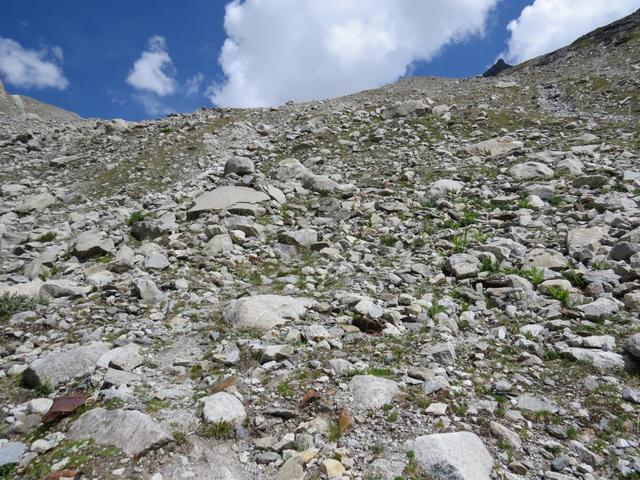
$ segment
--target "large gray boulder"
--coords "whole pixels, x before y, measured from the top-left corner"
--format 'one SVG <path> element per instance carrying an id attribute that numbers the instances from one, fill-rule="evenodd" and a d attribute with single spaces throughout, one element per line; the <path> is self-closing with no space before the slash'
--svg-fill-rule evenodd
<path id="1" fill-rule="evenodd" d="M 114 242 L 110 238 L 106 238 L 105 234 L 101 232 L 90 232 L 82 232 L 75 241 L 73 250 L 74 254 L 81 258 L 88 258 L 96 256 L 102 256 L 111 253 L 114 248 Z"/>
<path id="2" fill-rule="evenodd" d="M 120 449 L 128 455 L 137 455 L 151 448 L 167 443 L 170 439 L 166 432 L 149 416 L 136 410 L 107 410 L 103 408 L 95 408 L 81 415 L 71 426 L 68 432 L 68 437 L 73 440 L 91 439 L 101 445 L 109 445 Z"/>
<path id="3" fill-rule="evenodd" d="M 71 280 L 63 279 L 58 280 L 49 280 L 42 285 L 40 289 L 40 296 L 58 298 L 65 297 L 79 297 L 89 293 L 93 290 L 91 286 L 81 286 Z"/>
<path id="4" fill-rule="evenodd" d="M 244 206 L 249 206 L 269 201 L 270 197 L 265 193 L 247 187 L 227 186 L 223 186 L 207 192 L 196 199 L 195 205 L 189 210 L 187 215 L 189 219 L 193 219 L 205 212 L 212 211 L 227 210 L 231 208 L 241 208 Z"/>
<path id="5" fill-rule="evenodd" d="M 251 174 L 255 172 L 255 167 L 253 162 L 250 158 L 246 157 L 234 157 L 227 161 L 225 165 L 224 172 L 225 176 L 232 174 L 236 174 L 242 176 Z"/>
<path id="6" fill-rule="evenodd" d="M 423 116 L 431 111 L 431 107 L 423 102 L 423 100 L 415 99 L 397 103 L 392 106 L 385 108 L 382 112 L 382 117 L 385 119 L 410 116 L 410 115 Z"/>
<path id="7" fill-rule="evenodd" d="M 394 397 L 399 393 L 399 389 L 396 383 L 392 380 L 371 375 L 358 375 L 353 377 L 350 383 L 350 388 L 353 395 L 355 404 L 362 407 L 370 409 L 380 408 L 384 405 L 392 402 Z"/>
<path id="8" fill-rule="evenodd" d="M 226 392 L 220 392 L 210 396 L 204 397 L 199 400 L 202 405 L 202 412 L 203 418 L 206 422 L 214 424 L 222 422 L 228 422 L 234 424 L 242 423 L 246 416 L 246 412 L 242 403 L 238 398 L 231 394 Z"/>
<path id="9" fill-rule="evenodd" d="M 569 255 L 573 256 L 585 250 L 596 252 L 600 245 L 601 240 L 608 234 L 608 227 L 598 226 L 599 227 L 577 228 L 569 231 L 568 233 L 566 242 Z"/>
<path id="10" fill-rule="evenodd" d="M 138 278 L 134 280 L 133 285 L 136 292 L 141 299 L 142 303 L 146 305 L 153 306 L 168 302 L 168 296 L 159 289 L 153 280 L 145 278 Z"/>
<path id="11" fill-rule="evenodd" d="M 537 178 L 548 179 L 553 178 L 554 174 L 553 170 L 541 163 L 537 162 L 526 162 L 512 166 L 509 170 L 510 175 L 517 180 L 529 180 Z"/>
<path id="12" fill-rule="evenodd" d="M 20 442 L 8 442 L 0 447 L 0 467 L 7 465 L 14 465 L 20 462 L 21 458 L 26 452 L 26 445 Z"/>
<path id="13" fill-rule="evenodd" d="M 91 374 L 94 370 L 100 357 L 109 350 L 109 346 L 105 343 L 101 342 L 93 342 L 86 345 L 73 347 L 66 350 L 52 352 L 47 354 L 31 363 L 22 375 L 23 382 L 26 386 L 34 388 L 44 384 L 54 387 L 60 384 L 76 378 Z"/>
<path id="14" fill-rule="evenodd" d="M 640 332 L 632 335 L 625 340 L 624 345 L 625 350 L 638 360 L 640 361 Z"/>
<path id="15" fill-rule="evenodd" d="M 423 474 L 428 475 L 434 480 L 489 480 L 493 465 L 493 460 L 482 440 L 475 434 L 471 432 L 456 432 L 421 436 L 406 442 L 406 450 L 414 452 L 414 457 Z"/>
<path id="16" fill-rule="evenodd" d="M 51 194 L 47 193 L 40 193 L 38 194 L 30 195 L 24 198 L 22 202 L 17 206 L 15 210 L 19 213 L 24 214 L 30 213 L 36 211 L 41 211 L 55 203 L 56 199 Z"/>
<path id="17" fill-rule="evenodd" d="M 317 302 L 311 299 L 267 294 L 241 298 L 230 302 L 224 312 L 224 319 L 235 328 L 256 328 L 262 330 L 267 330 L 286 323 L 291 320 L 297 320 L 306 313 L 307 309 Z"/>
<path id="18" fill-rule="evenodd" d="M 515 140 L 510 137 L 506 136 L 504 137 L 494 138 L 471 145 L 466 148 L 467 152 L 472 155 L 482 155 L 491 157 L 505 154 L 523 147 L 523 143 Z"/>

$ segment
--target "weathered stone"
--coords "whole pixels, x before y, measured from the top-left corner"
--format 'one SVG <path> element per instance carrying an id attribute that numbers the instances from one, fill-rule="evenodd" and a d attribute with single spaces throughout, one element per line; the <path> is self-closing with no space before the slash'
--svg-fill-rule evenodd
<path id="1" fill-rule="evenodd" d="M 525 162 L 527 163 L 517 164 L 510 168 L 509 172 L 512 177 L 517 180 L 529 180 L 537 178 L 549 179 L 554 177 L 554 171 L 542 163 L 534 162 Z"/>
<path id="2" fill-rule="evenodd" d="M 407 442 L 406 450 L 413 452 L 416 463 L 424 474 L 430 475 L 434 480 L 489 480 L 493 465 L 493 460 L 482 440 L 472 432 L 456 432 L 421 436 Z"/>
<path id="3" fill-rule="evenodd" d="M 369 375 L 356 375 L 350 382 L 350 387 L 355 401 L 355 405 L 370 409 L 374 409 L 382 407 L 383 405 L 391 403 L 396 394 L 400 392 L 396 383 L 392 380 Z"/>
<path id="4" fill-rule="evenodd" d="M 105 238 L 105 235 L 101 232 L 84 232 L 78 236 L 74 244 L 73 253 L 81 258 L 87 258 L 106 255 L 112 252 L 114 248 L 114 242 L 109 238 Z"/>
<path id="5" fill-rule="evenodd" d="M 41 194 L 36 194 L 25 197 L 23 201 L 16 207 L 16 212 L 24 214 L 30 213 L 36 211 L 41 211 L 54 204 L 56 200 L 51 194 L 47 193 L 39 193 Z"/>
<path id="6" fill-rule="evenodd" d="M 134 279 L 133 285 L 136 292 L 141 299 L 143 304 L 153 306 L 167 302 L 168 298 L 166 294 L 159 289 L 151 279 L 143 278 Z"/>
<path id="7" fill-rule="evenodd" d="M 64 383 L 75 378 L 87 375 L 93 372 L 100 357 L 109 350 L 108 344 L 100 342 L 93 342 L 86 345 L 73 347 L 69 349 L 49 353 L 31 363 L 27 369 L 22 374 L 23 383 L 29 387 L 34 388 L 40 385 L 47 385 L 54 387 L 61 383 Z"/>
<path id="8" fill-rule="evenodd" d="M 18 464 L 20 460 L 27 450 L 26 445 L 20 442 L 8 442 L 0 447 L 0 467 L 4 467 L 6 465 L 11 465 Z"/>
<path id="9" fill-rule="evenodd" d="M 73 440 L 91 439 L 101 445 L 109 445 L 120 449 L 128 455 L 137 455 L 151 448 L 157 447 L 170 441 L 170 437 L 147 414 L 134 410 L 109 410 L 102 408 L 95 408 L 81 415 L 70 427 L 68 433 L 69 438 Z"/>
<path id="10" fill-rule="evenodd" d="M 238 398 L 233 395 L 226 392 L 220 392 L 213 395 L 201 398 L 199 401 L 202 405 L 202 411 L 203 417 L 206 422 L 214 424 L 222 422 L 227 422 L 237 424 L 241 423 L 246 417 L 246 412 L 242 403 Z"/>
<path id="11" fill-rule="evenodd" d="M 291 320 L 297 320 L 306 312 L 307 308 L 315 304 L 315 301 L 307 298 L 299 298 L 269 294 L 246 297 L 230 302 L 224 312 L 224 317 L 226 321 L 236 328 L 257 328 L 263 330 L 269 330 L 275 326 L 282 325 Z"/>
<path id="12" fill-rule="evenodd" d="M 499 138 L 495 138 L 480 142 L 467 147 L 466 151 L 472 155 L 483 155 L 491 157 L 505 154 L 521 148 L 524 144 L 509 137 L 501 137 Z"/>
<path id="13" fill-rule="evenodd" d="M 586 249 L 595 252 L 598 248 L 602 239 L 608 234 L 608 227 L 591 227 L 589 228 L 577 228 L 569 231 L 567 237 L 567 248 L 569 255 L 573 256 L 581 252 Z"/>
<path id="14" fill-rule="evenodd" d="M 269 201 L 269 196 L 265 193 L 247 187 L 223 186 L 207 192 L 198 197 L 194 206 L 188 212 L 188 219 L 196 219 L 199 215 L 208 211 L 227 210 L 233 207 L 256 204 Z"/>
<path id="15" fill-rule="evenodd" d="M 236 174 L 240 176 L 248 175 L 254 173 L 255 169 L 255 165 L 251 159 L 246 157 L 235 157 L 228 160 L 225 165 L 224 171 L 224 175 Z"/>

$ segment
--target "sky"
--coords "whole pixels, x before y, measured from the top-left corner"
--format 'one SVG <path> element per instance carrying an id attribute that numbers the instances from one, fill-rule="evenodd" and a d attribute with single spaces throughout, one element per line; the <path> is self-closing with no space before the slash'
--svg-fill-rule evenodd
<path id="1" fill-rule="evenodd" d="M 26 95 L 89 117 L 137 120 L 161 117 L 171 112 L 191 112 L 203 106 L 250 107 L 279 105 L 289 100 L 300 101 L 333 97 L 384 85 L 411 74 L 460 78 L 481 74 L 501 56 L 514 65 L 569 44 L 581 35 L 640 9 L 640 0 L 188 0 L 112 0 L 105 2 L 78 0 L 3 0 L 0 22 L 0 79 L 10 93 Z"/>

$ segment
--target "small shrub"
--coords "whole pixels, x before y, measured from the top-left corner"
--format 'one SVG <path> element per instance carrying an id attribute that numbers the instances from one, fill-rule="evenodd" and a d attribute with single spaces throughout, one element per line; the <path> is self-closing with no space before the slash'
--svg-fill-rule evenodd
<path id="1" fill-rule="evenodd" d="M 41 397 L 48 397 L 53 391 L 53 389 L 49 383 L 45 382 L 37 386 L 34 390 L 37 395 Z"/>
<path id="2" fill-rule="evenodd" d="M 483 257 L 481 264 L 481 271 L 495 273 L 499 273 L 501 270 L 501 262 L 497 260 L 493 260 L 489 257 Z"/>
<path id="3" fill-rule="evenodd" d="M 127 222 L 128 225 L 131 226 L 136 223 L 142 221 L 144 218 L 144 213 L 141 211 L 134 211 L 130 216 Z"/>
<path id="4" fill-rule="evenodd" d="M 37 242 L 44 243 L 49 242 L 55 239 L 57 235 L 56 232 L 55 232 L 50 231 L 46 233 L 37 238 Z"/>
<path id="5" fill-rule="evenodd" d="M 6 293 L 2 293 L 0 296 L 0 320 L 5 320 L 12 316 L 13 314 L 34 309 L 37 305 L 45 303 L 43 298 L 24 295 Z"/>
<path id="6" fill-rule="evenodd" d="M 551 297 L 561 302 L 565 306 L 569 306 L 570 292 L 563 288 L 557 285 L 551 285 L 548 290 Z"/>
<path id="7" fill-rule="evenodd" d="M 453 250 L 455 254 L 456 253 L 463 253 L 467 249 L 468 245 L 468 232 L 466 228 L 462 235 L 457 234 L 452 237 L 452 242 L 454 246 Z"/>
<path id="8" fill-rule="evenodd" d="M 542 270 L 535 267 L 530 268 L 521 271 L 521 275 L 526 278 L 530 281 L 536 286 L 540 284 L 544 281 L 544 273 Z"/>
<path id="9" fill-rule="evenodd" d="M 183 432 L 179 431 L 175 431 L 171 434 L 174 440 L 177 445 L 183 445 L 187 443 L 187 435 Z"/>
<path id="10" fill-rule="evenodd" d="M 284 397 L 289 398 L 293 397 L 295 395 L 295 391 L 291 384 L 287 381 L 284 381 L 277 386 L 277 391 L 280 395 Z"/>
<path id="11" fill-rule="evenodd" d="M 368 369 L 368 374 L 374 376 L 380 377 L 387 378 L 391 377 L 392 373 L 390 369 L 382 367 L 373 367 Z"/>
<path id="12" fill-rule="evenodd" d="M 463 219 L 462 217 L 461 223 L 463 226 L 467 226 L 471 225 L 476 222 L 477 218 L 477 213 L 474 212 L 470 210 L 465 210 L 463 214 Z"/>
<path id="13" fill-rule="evenodd" d="M 572 270 L 568 270 L 563 273 L 563 276 L 575 287 L 581 289 L 585 288 L 587 286 L 587 282 L 584 278 L 583 273 L 577 270 L 573 269 Z"/>
<path id="14" fill-rule="evenodd" d="M 214 438 L 220 440 L 224 440 L 233 438 L 235 434 L 235 430 L 234 426 L 231 422 L 223 421 L 216 423 L 203 425 L 200 432 L 202 437 L 209 438 Z"/>

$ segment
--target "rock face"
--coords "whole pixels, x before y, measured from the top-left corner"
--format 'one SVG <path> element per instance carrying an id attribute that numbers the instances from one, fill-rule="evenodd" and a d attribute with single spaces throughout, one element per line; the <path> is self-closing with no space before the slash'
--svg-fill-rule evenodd
<path id="1" fill-rule="evenodd" d="M 425 474 L 429 475 L 435 480 L 489 480 L 493 465 L 493 460 L 481 439 L 472 432 L 457 432 L 441 434 L 426 435 L 407 442 L 406 450 L 414 452 L 416 462 Z"/>
<path id="2" fill-rule="evenodd" d="M 243 298 L 230 302 L 224 312 L 225 320 L 235 328 L 256 328 L 262 330 L 269 330 L 279 325 L 282 325 L 292 320 L 298 320 L 307 310 L 307 308 L 317 303 L 312 299 L 273 295 L 255 295 L 257 296 Z"/>
<path id="3" fill-rule="evenodd" d="M 107 410 L 103 408 L 95 408 L 81 415 L 70 427 L 68 433 L 69 438 L 77 440 L 91 439 L 101 445 L 109 445 L 120 449 L 128 455 L 138 455 L 151 448 L 157 447 L 168 442 L 170 438 L 157 423 L 152 420 L 149 416 L 138 411 L 130 410 Z"/>
<path id="4" fill-rule="evenodd" d="M 101 342 L 93 342 L 89 344 L 64 350 L 50 353 L 31 363 L 23 373 L 22 378 L 24 384 L 29 387 L 33 388 L 43 385 L 54 387 L 61 383 L 92 373 L 95 368 L 100 357 L 109 350 L 108 344 Z"/>
<path id="5" fill-rule="evenodd" d="M 260 192 L 250 188 L 245 187 L 225 186 L 205 193 L 196 199 L 196 203 L 188 212 L 189 218 L 196 218 L 203 213 L 209 211 L 227 210 L 232 207 L 240 208 L 244 206 L 257 204 L 269 201 L 270 197 L 266 193 Z"/>

